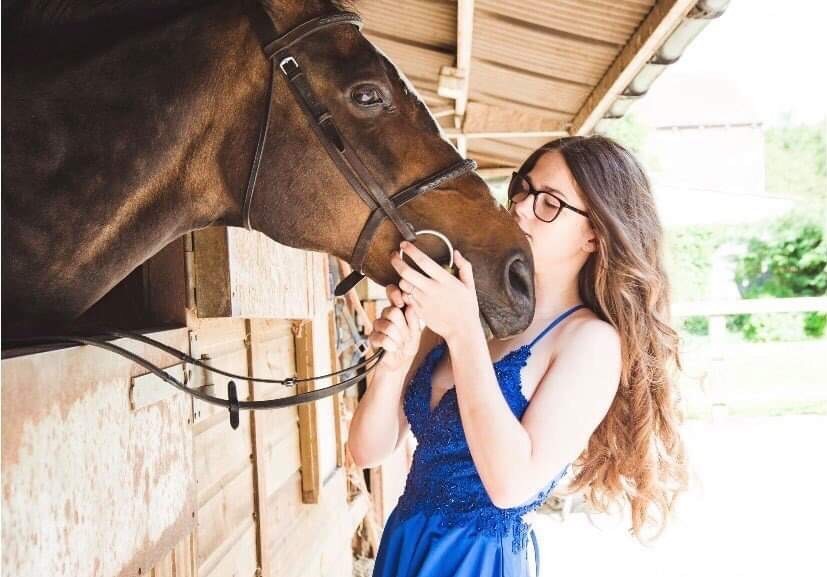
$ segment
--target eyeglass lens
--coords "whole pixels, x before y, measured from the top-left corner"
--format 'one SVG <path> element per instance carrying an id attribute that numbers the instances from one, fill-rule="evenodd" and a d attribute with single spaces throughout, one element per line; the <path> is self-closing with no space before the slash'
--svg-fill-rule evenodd
<path id="1" fill-rule="evenodd" d="M 549 193 L 536 191 L 532 189 L 529 182 L 521 175 L 517 174 L 512 177 L 509 188 L 509 210 L 511 210 L 514 204 L 521 202 L 530 194 L 534 195 L 533 207 L 535 215 L 538 218 L 546 222 L 551 222 L 556 218 L 562 207 L 558 198 Z"/>

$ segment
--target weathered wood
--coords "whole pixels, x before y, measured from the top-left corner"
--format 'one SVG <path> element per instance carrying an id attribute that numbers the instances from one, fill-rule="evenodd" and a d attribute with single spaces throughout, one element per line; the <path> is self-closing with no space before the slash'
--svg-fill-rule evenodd
<path id="1" fill-rule="evenodd" d="M 10 575 L 38 577 L 45 575 L 136 575 L 162 563 L 170 550 L 194 529 L 196 500 L 192 458 L 191 399 L 177 392 L 165 400 L 132 411 L 129 400 L 130 378 L 147 372 L 143 368 L 122 357 L 88 346 L 77 346 L 3 360 L 2 398 L 3 570 Z M 177 361 L 149 346 L 119 338 L 114 342 L 164 368 Z M 154 338 L 179 349 L 186 349 L 186 328 L 150 334 Z"/>
<path id="2" fill-rule="evenodd" d="M 351 538 L 349 509 L 346 505 L 346 483 L 343 469 L 339 469 L 322 489 L 318 504 L 305 504 L 301 502 L 301 480 L 297 474 L 273 497 L 274 529 L 266 550 L 272 555 L 270 567 L 273 575 L 280 577 L 303 577 L 309 575 L 317 575 L 349 577 L 348 567 L 335 568 L 335 571 L 325 573 L 323 555 L 337 555 L 344 547 L 349 551 Z"/>
<path id="3" fill-rule="evenodd" d="M 509 137 L 525 137 L 526 135 L 553 136 L 568 134 L 567 123 L 556 118 L 512 108 L 490 105 L 471 101 L 468 105 L 461 131 L 469 138 L 498 138 L 500 134 Z"/>
<path id="4" fill-rule="evenodd" d="M 196 573 L 195 564 L 195 532 L 182 539 L 171 551 L 148 573 L 152 577 L 195 577 Z"/>
<path id="5" fill-rule="evenodd" d="M 147 281 L 147 289 L 148 313 L 157 325 L 186 325 L 187 290 L 185 245 L 184 237 L 180 237 L 171 243 L 150 259 L 143 265 Z"/>
<path id="6" fill-rule="evenodd" d="M 319 498 L 320 484 L 319 461 L 318 448 L 316 403 L 306 403 L 298 407 L 300 442 L 303 503 L 317 503 Z M 315 376 L 314 322 L 310 321 L 296 321 L 293 326 L 295 335 L 296 373 L 299 378 L 307 378 Z M 314 389 L 314 380 L 297 384 L 296 393 L 308 392 Z"/>
<path id="7" fill-rule="evenodd" d="M 254 508 L 253 495 L 254 479 L 252 466 L 248 458 L 248 464 L 234 478 L 227 480 L 215 494 L 199 507 L 197 537 L 199 545 L 198 565 L 203 568 L 218 564 L 217 558 L 223 557 L 232 547 L 234 539 L 239 538 L 254 521 Z M 256 561 L 255 553 L 252 560 Z"/>
<path id="8" fill-rule="evenodd" d="M 164 401 L 178 393 L 176 389 L 153 373 L 131 378 L 130 391 L 130 403 L 132 410 L 137 410 L 158 402 Z M 183 384 L 185 382 L 183 362 L 163 370 Z"/>
<path id="9" fill-rule="evenodd" d="M 345 441 L 342 420 L 342 393 L 338 393 L 332 397 L 335 441 L 336 467 L 343 467 L 345 462 Z M 331 372 L 340 371 L 341 367 L 336 349 L 337 343 L 336 330 L 336 314 L 334 310 L 331 310 L 328 315 L 328 330 Z M 335 380 L 339 382 L 341 378 Z"/>
<path id="10" fill-rule="evenodd" d="M 233 227 L 212 227 L 194 232 L 195 241 L 196 301 L 198 317 L 275 318 L 310 319 L 328 300 L 328 293 L 325 262 L 329 258 L 325 254 L 297 249 L 279 244 L 262 234 Z"/>

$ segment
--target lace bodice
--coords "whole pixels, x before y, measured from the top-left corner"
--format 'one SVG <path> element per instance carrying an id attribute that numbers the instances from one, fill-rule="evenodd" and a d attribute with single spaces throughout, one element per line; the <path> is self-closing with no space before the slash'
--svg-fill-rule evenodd
<path id="1" fill-rule="evenodd" d="M 444 393 L 434 409 L 430 409 L 432 372 L 447 348 L 444 342 L 437 345 L 428 353 L 409 384 L 404 396 L 404 410 L 418 443 L 404 491 L 398 505 L 400 515 L 407 516 L 419 512 L 440 514 L 443 526 L 471 525 L 478 533 L 502 538 L 510 534 L 515 552 L 527 547 L 528 527 L 521 517 L 526 513 L 539 507 L 558 484 L 568 470 L 569 464 L 536 495 L 520 506 L 506 509 L 497 508 L 490 499 L 475 468 L 461 422 L 455 387 Z M 521 370 L 526 364 L 534 344 L 558 323 L 583 305 L 578 305 L 559 316 L 531 343 L 513 350 L 494 364 L 495 373 L 506 401 L 515 416 L 520 420 L 529 404 L 521 390 Z"/>

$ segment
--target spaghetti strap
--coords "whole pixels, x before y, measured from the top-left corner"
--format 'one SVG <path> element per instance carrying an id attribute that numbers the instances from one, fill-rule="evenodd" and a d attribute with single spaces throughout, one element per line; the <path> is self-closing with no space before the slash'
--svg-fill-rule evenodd
<path id="1" fill-rule="evenodd" d="M 581 308 L 585 308 L 585 304 L 578 304 L 561 314 L 551 322 L 549 326 L 540 333 L 529 345 L 529 349 L 533 348 L 534 344 L 539 341 L 542 337 L 557 325 L 570 315 L 576 311 Z"/>

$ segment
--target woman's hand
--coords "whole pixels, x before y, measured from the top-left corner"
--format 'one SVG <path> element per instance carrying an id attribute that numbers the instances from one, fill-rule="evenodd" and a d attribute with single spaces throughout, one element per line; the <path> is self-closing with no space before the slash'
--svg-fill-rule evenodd
<path id="1" fill-rule="evenodd" d="M 372 331 L 368 338 L 368 342 L 375 348 L 382 347 L 386 352 L 378 363 L 388 370 L 395 371 L 403 369 L 407 371 L 415 356 L 419 347 L 422 330 L 420 319 L 414 308 L 410 306 L 406 307 L 399 287 L 393 284 L 386 286 L 386 292 L 392 305 L 382 310 L 380 317 L 374 321 Z"/>
<path id="2" fill-rule="evenodd" d="M 398 286 L 403 292 L 402 299 L 432 331 L 442 336 L 446 341 L 479 321 L 479 307 L 477 299 L 471 264 L 455 249 L 454 261 L 459 272 L 459 278 L 454 276 L 412 244 L 404 241 L 400 244 L 401 251 L 410 257 L 427 276 L 425 276 L 403 261 L 399 253 L 394 252 L 390 262 L 402 278 Z"/>

